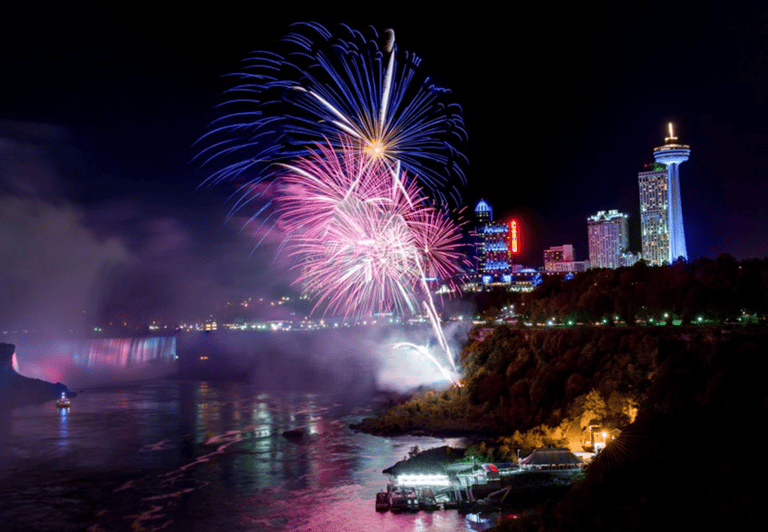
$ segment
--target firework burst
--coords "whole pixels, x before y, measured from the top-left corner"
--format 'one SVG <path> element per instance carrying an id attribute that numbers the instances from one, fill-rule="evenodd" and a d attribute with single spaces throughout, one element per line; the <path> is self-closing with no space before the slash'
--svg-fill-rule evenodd
<path id="1" fill-rule="evenodd" d="M 461 228 L 428 203 L 404 172 L 397 177 L 398 186 L 393 186 L 390 169 L 360 155 L 358 151 L 345 145 L 341 151 L 319 144 L 311 157 L 298 159 L 294 164 L 284 165 L 285 173 L 280 176 L 281 188 L 277 201 L 278 225 L 288 232 L 287 246 L 300 272 L 297 282 L 327 311 L 366 315 L 388 312 L 418 312 L 419 292 L 426 290 L 425 275 L 452 276 L 459 270 Z"/>
<path id="2" fill-rule="evenodd" d="M 421 71 L 419 58 L 410 52 L 398 53 L 392 29 L 380 36 L 373 27 L 365 34 L 342 25 L 335 33 L 316 23 L 301 23 L 283 39 L 283 53 L 257 52 L 248 57 L 221 107 L 223 112 L 202 140 L 204 148 L 199 155 L 203 162 L 217 168 L 208 179 L 213 182 L 232 178 L 251 183 L 274 177 L 275 164 L 309 156 L 313 146 L 328 137 L 336 150 L 350 144 L 369 159 L 387 163 L 394 175 L 400 175 L 400 166 L 419 178 L 421 185 L 442 201 L 451 197 L 456 204 L 460 203 L 456 185 L 464 182 L 463 167 L 467 160 L 458 148 L 467 140 L 460 108 L 449 100 L 449 91 L 436 86 Z"/>

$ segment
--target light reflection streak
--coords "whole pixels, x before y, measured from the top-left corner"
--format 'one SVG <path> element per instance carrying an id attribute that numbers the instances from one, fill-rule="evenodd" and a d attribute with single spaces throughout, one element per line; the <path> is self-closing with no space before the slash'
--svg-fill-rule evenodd
<path id="1" fill-rule="evenodd" d="M 68 447 L 68 419 L 69 407 L 59 408 L 59 418 L 60 422 L 59 427 L 59 444 L 60 448 L 64 449 Z"/>

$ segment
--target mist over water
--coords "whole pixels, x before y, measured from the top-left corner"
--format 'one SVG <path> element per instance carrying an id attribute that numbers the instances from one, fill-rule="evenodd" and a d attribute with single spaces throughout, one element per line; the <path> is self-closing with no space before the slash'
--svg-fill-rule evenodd
<path id="1" fill-rule="evenodd" d="M 249 382 L 273 389 L 292 390 L 312 389 L 326 391 L 358 389 L 399 391 L 403 392 L 421 385 L 445 386 L 449 384 L 434 365 L 416 352 L 393 348 L 397 343 L 405 341 L 427 346 L 444 365 L 448 364 L 436 343 L 430 326 L 426 324 L 408 326 L 396 325 L 374 325 L 312 331 L 280 331 L 276 332 L 220 331 L 213 333 L 190 333 L 179 336 L 178 352 L 182 369 L 186 354 L 195 363 L 202 356 L 217 356 L 230 370 L 246 375 Z M 468 324 L 456 324 L 447 329 L 457 352 L 466 340 Z M 196 368 L 204 371 L 205 365 L 198 363 Z"/>
<path id="2" fill-rule="evenodd" d="M 174 336 L 96 339 L 53 339 L 22 335 L 7 340 L 16 344 L 16 359 L 19 373 L 28 377 L 63 383 L 73 389 L 173 375 L 182 377 L 240 380 L 272 390 L 370 393 L 378 390 L 404 392 L 419 386 L 445 387 L 449 384 L 436 365 L 413 349 L 394 348 L 398 343 L 407 342 L 421 346 L 445 367 L 450 367 L 445 354 L 440 348 L 428 324 L 411 325 L 372 325 L 308 331 L 227 331 L 178 333 Z M 463 322 L 449 324 L 445 330 L 454 352 L 460 352 L 470 326 Z"/>

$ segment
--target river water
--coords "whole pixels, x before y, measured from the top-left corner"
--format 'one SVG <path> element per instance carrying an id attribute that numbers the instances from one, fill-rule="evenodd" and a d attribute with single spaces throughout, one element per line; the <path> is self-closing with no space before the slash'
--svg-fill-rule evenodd
<path id="1" fill-rule="evenodd" d="M 194 381 L 152 380 L 83 390 L 72 402 L 71 409 L 58 411 L 53 402 L 6 411 L 0 414 L 0 530 L 110 531 L 193 530 L 218 531 L 448 531 L 483 530 L 492 524 L 476 515 L 465 516 L 454 510 L 397 514 L 374 511 L 375 494 L 387 484 L 381 470 L 404 458 L 414 444 L 423 449 L 445 445 L 462 446 L 462 440 L 415 437 L 384 438 L 352 432 L 347 426 L 370 413 L 370 397 L 345 397 L 326 393 L 268 392 L 246 383 Z M 288 439 L 282 431 L 302 427 L 305 437 Z"/>

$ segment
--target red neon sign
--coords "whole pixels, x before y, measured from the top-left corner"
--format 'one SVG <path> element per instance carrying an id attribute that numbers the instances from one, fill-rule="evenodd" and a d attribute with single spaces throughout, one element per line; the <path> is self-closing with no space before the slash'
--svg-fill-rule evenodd
<path id="1" fill-rule="evenodd" d="M 516 253 L 519 251 L 520 239 L 517 221 L 513 219 L 509 223 L 509 248 L 511 253 Z"/>

